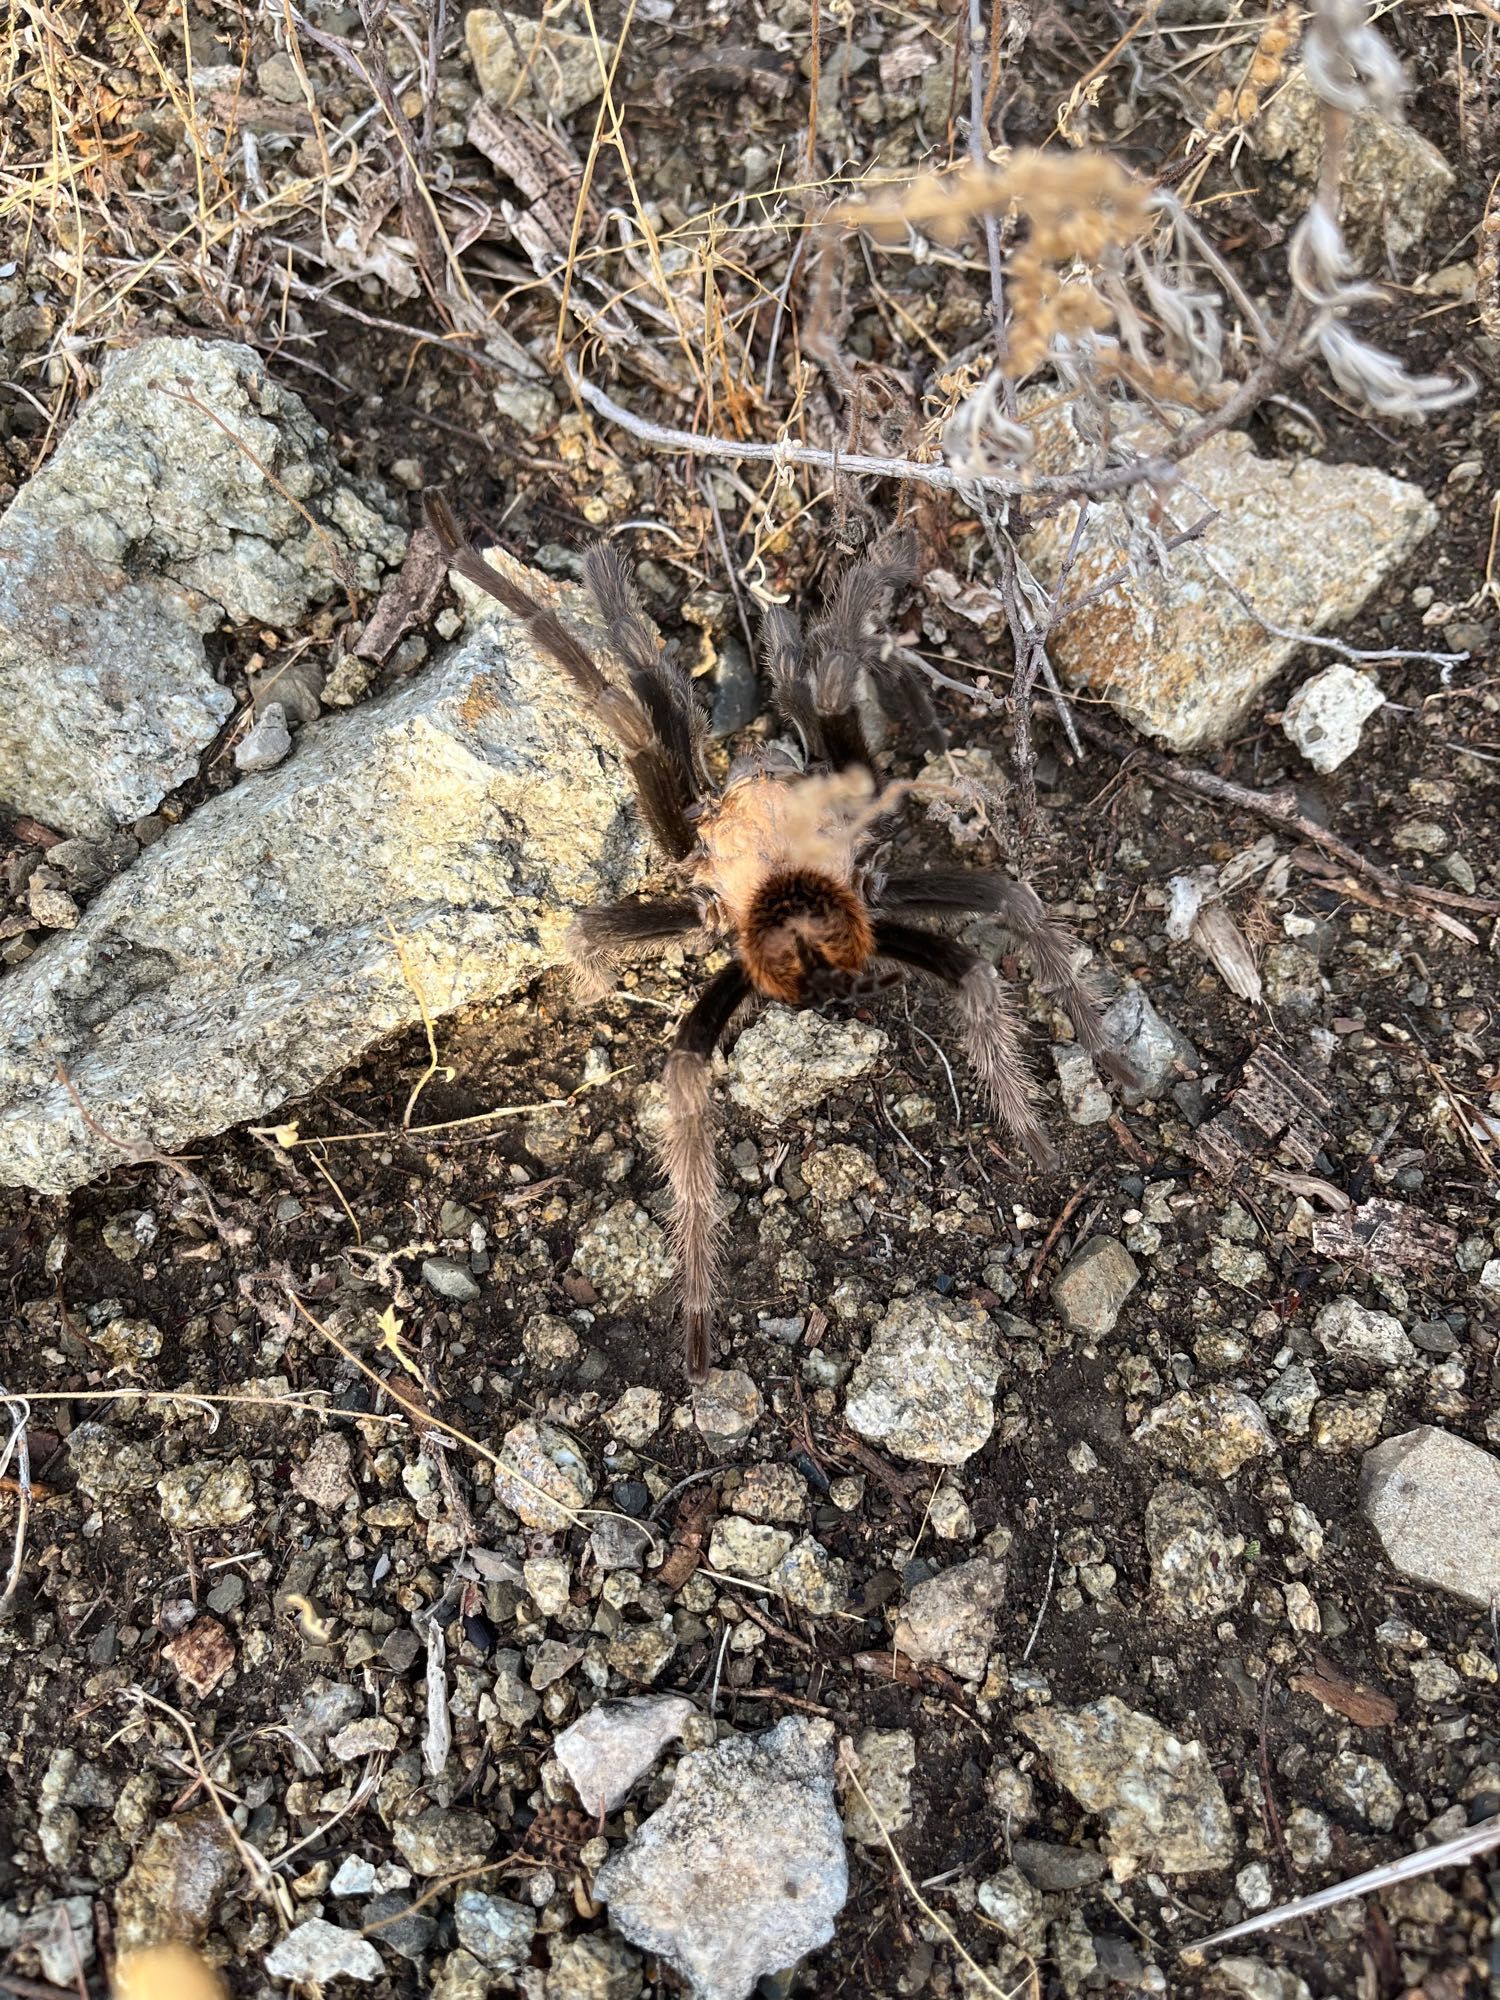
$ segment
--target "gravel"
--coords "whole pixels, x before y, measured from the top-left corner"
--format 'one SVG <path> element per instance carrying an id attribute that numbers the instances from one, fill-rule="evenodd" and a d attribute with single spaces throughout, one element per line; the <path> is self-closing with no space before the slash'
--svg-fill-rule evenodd
<path id="1" fill-rule="evenodd" d="M 1320 1309 L 1313 1322 L 1313 1333 L 1328 1354 L 1344 1361 L 1378 1369 L 1394 1369 L 1417 1360 L 1417 1350 L 1397 1317 L 1368 1308 L 1349 1295 L 1342 1295 Z"/>
<path id="2" fill-rule="evenodd" d="M 847 1090 L 869 1076 L 888 1051 L 889 1038 L 882 1030 L 854 1021 L 836 1022 L 812 1011 L 795 1011 L 772 1005 L 739 1035 L 730 1060 L 729 1095 L 736 1104 L 772 1126 L 813 1109 L 835 1090 Z"/>
<path id="3" fill-rule="evenodd" d="M 391 1830 L 397 1849 L 417 1875 L 432 1878 L 454 1875 L 480 1866 L 487 1858 L 496 1841 L 496 1828 L 488 1818 L 475 1811 L 430 1806 L 413 1818 L 397 1821 Z"/>
<path id="4" fill-rule="evenodd" d="M 1209 1497 L 1193 1485 L 1169 1481 L 1154 1491 L 1147 1505 L 1145 1520 L 1146 1544 L 1152 1560 L 1152 1592 L 1168 1618 L 1197 1619 L 1221 1616 L 1234 1608 L 1243 1598 L 1247 1581 L 1239 1562 L 1244 1550 L 1243 1538 L 1226 1534 Z"/>
<path id="5" fill-rule="evenodd" d="M 536 1914 L 517 1902 L 472 1888 L 461 1889 L 456 1899 L 454 1914 L 459 1943 L 488 1970 L 497 1973 L 513 1973 L 528 1962 L 536 1926 Z"/>
<path id="6" fill-rule="evenodd" d="M 845 1834 L 851 1840 L 865 1847 L 884 1847 L 888 1836 L 894 1836 L 911 1824 L 913 1809 L 912 1777 L 917 1763 L 917 1739 L 911 1730 L 868 1728 L 854 1739 L 852 1768 L 859 1781 L 858 1787 L 846 1779 L 841 1795 Z"/>
<path id="7" fill-rule="evenodd" d="M 1229 1479 L 1253 1461 L 1274 1452 L 1275 1442 L 1264 1413 L 1250 1396 L 1221 1384 L 1211 1383 L 1200 1389 L 1184 1390 L 1150 1412 L 1133 1434 L 1136 1441 L 1189 1475 Z"/>
<path id="8" fill-rule="evenodd" d="M 1384 697 L 1373 676 L 1338 662 L 1313 675 L 1299 685 L 1282 712 L 1283 732 L 1315 770 L 1324 776 L 1341 767 L 1359 748 L 1365 722 L 1384 705 Z"/>
<path id="9" fill-rule="evenodd" d="M 496 1495 L 530 1527 L 556 1531 L 568 1525 L 579 1510 L 592 1500 L 596 1486 L 581 1447 L 573 1436 L 550 1424 L 527 1421 L 512 1427 L 502 1440 L 493 1474 Z"/>

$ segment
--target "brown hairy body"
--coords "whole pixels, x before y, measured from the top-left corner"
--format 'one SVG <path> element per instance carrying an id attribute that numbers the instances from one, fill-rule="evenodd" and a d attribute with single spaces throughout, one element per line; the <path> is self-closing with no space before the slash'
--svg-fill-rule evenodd
<path id="1" fill-rule="evenodd" d="M 723 1224 L 710 1084 L 712 1055 L 746 1002 L 756 998 L 802 1007 L 837 999 L 882 965 L 916 973 L 948 989 L 969 1062 L 995 1114 L 1040 1165 L 1052 1162 L 1014 1003 L 995 967 L 930 923 L 983 912 L 998 919 L 1030 962 L 1036 985 L 1068 1013 L 1079 1043 L 1116 1079 L 1129 1082 L 1131 1071 L 1106 1041 L 1094 990 L 1077 965 L 1078 951 L 1028 886 L 998 871 L 956 870 L 879 877 L 867 865 L 874 830 L 901 800 L 904 785 L 880 786 L 859 715 L 862 688 L 919 740 L 942 741 L 924 687 L 878 635 L 878 616 L 888 595 L 909 580 L 911 550 L 900 538 L 846 571 L 806 648 L 796 622 L 779 609 L 768 615 L 762 642 L 777 709 L 802 740 L 806 763 L 772 753 L 736 764 L 721 792 L 705 774 L 703 719 L 687 675 L 670 660 L 608 545 L 590 550 L 585 573 L 624 666 L 626 687 L 604 674 L 571 630 L 464 542 L 442 501 L 429 499 L 428 518 L 452 565 L 519 617 L 622 747 L 643 817 L 681 887 L 672 898 L 631 898 L 580 913 L 570 932 L 570 953 L 589 988 L 606 991 L 624 963 L 694 934 L 730 948 L 730 961 L 709 978 L 678 1028 L 666 1066 L 662 1163 L 673 1194 L 673 1233 L 688 1378 L 700 1382 L 710 1367 Z"/>

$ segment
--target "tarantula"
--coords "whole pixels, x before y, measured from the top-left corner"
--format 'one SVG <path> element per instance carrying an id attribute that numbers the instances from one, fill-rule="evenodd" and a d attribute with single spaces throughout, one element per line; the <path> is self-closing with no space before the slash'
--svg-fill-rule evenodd
<path id="1" fill-rule="evenodd" d="M 429 495 L 426 518 L 451 566 L 520 619 L 622 746 L 643 818 L 677 878 L 680 894 L 629 898 L 581 912 L 569 928 L 569 956 L 592 991 L 606 991 L 625 963 L 694 936 L 731 947 L 731 962 L 712 976 L 680 1023 L 665 1068 L 663 1163 L 673 1198 L 673 1233 L 688 1379 L 700 1382 L 708 1372 L 722 1229 L 710 1089 L 710 1060 L 744 1002 L 755 996 L 803 1008 L 865 992 L 901 973 L 880 974 L 880 965 L 913 970 L 950 990 L 968 1059 L 997 1115 L 1040 1166 L 1053 1163 L 1008 986 L 989 962 L 951 937 L 914 920 L 996 916 L 1030 961 L 1035 985 L 1064 1008 L 1082 1047 L 1118 1082 L 1134 1081 L 1128 1065 L 1110 1045 L 1075 941 L 1049 918 L 1033 889 L 1003 872 L 955 869 L 885 875 L 872 864 L 875 831 L 907 789 L 880 783 L 861 717 L 860 694 L 867 686 L 889 720 L 942 742 L 925 689 L 876 630 L 886 597 L 912 579 L 912 539 L 895 536 L 846 570 L 806 644 L 792 615 L 774 607 L 764 621 L 762 647 L 776 708 L 802 741 L 801 757 L 775 747 L 735 759 L 721 791 L 705 775 L 705 720 L 686 673 L 665 649 L 615 551 L 602 541 L 586 552 L 585 579 L 626 673 L 628 688 L 608 679 L 575 634 L 464 541 L 444 501 Z"/>

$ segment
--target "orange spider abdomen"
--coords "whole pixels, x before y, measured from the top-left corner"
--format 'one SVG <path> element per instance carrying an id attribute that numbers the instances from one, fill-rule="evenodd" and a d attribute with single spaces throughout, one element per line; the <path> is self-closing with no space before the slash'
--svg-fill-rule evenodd
<path id="1" fill-rule="evenodd" d="M 738 943 L 742 964 L 759 993 L 797 1006 L 808 998 L 819 972 L 835 971 L 852 975 L 863 971 L 874 955 L 875 943 L 870 917 L 852 887 L 812 870 L 787 870 L 769 876 L 756 892 L 739 928 Z"/>

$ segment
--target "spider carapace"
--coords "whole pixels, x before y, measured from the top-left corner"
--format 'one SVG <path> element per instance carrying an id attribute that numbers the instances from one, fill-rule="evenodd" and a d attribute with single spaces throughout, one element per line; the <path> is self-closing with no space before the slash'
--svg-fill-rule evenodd
<path id="1" fill-rule="evenodd" d="M 1012 993 L 993 965 L 937 926 L 979 913 L 995 917 L 1029 961 L 1036 986 L 1065 1010 L 1080 1044 L 1116 1081 L 1131 1082 L 1129 1067 L 1110 1044 L 1075 941 L 1050 919 L 1032 888 L 1001 871 L 957 869 L 885 874 L 872 865 L 876 831 L 905 797 L 902 785 L 882 786 L 861 717 L 861 697 L 871 695 L 894 726 L 924 745 L 942 741 L 924 685 L 880 632 L 880 612 L 912 575 L 912 541 L 899 534 L 847 569 L 806 641 L 790 613 L 773 607 L 763 624 L 762 647 L 776 708 L 801 745 L 799 753 L 776 746 L 734 760 L 721 790 L 707 776 L 705 721 L 687 674 L 666 651 L 613 548 L 602 542 L 587 551 L 585 577 L 625 673 L 622 681 L 608 677 L 573 631 L 465 542 L 443 500 L 429 495 L 426 517 L 452 567 L 519 618 L 622 747 L 644 821 L 673 873 L 675 894 L 624 899 L 579 913 L 569 930 L 570 957 L 589 989 L 605 992 L 625 963 L 686 939 L 730 948 L 730 961 L 709 978 L 679 1025 L 665 1068 L 663 1164 L 673 1197 L 672 1229 L 689 1380 L 707 1375 L 721 1251 L 720 1189 L 709 1079 L 711 1057 L 742 1007 L 754 998 L 817 1006 L 912 970 L 950 991 L 968 1059 L 996 1115 L 1039 1165 L 1052 1163 Z"/>

